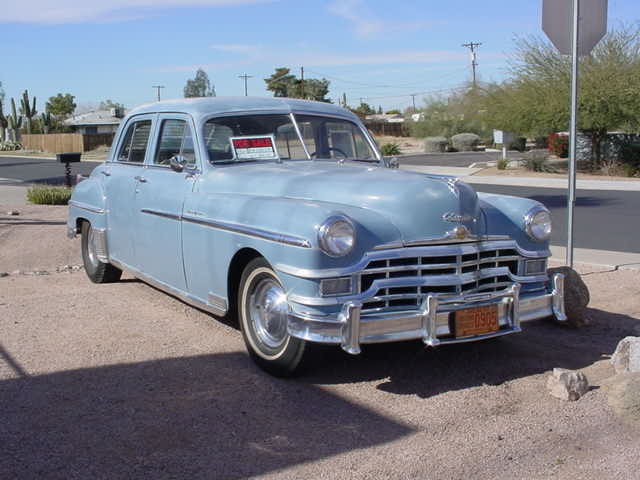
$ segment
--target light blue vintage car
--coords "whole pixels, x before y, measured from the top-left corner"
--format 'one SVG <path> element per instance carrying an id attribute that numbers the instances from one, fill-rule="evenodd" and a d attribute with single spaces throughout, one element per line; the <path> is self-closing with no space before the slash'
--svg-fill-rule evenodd
<path id="1" fill-rule="evenodd" d="M 565 322 L 563 274 L 547 275 L 548 240 L 551 232 L 550 214 L 541 204 L 528 199 L 475 193 L 469 186 L 452 177 L 414 173 L 397 169 L 397 162 L 385 160 L 360 120 L 349 111 L 330 104 L 282 98 L 241 98 L 188 99 L 162 102 L 136 108 L 122 122 L 108 161 L 96 168 L 88 179 L 77 185 L 70 202 L 68 228 L 70 237 L 82 234 L 82 252 L 87 275 L 96 283 L 117 281 L 125 269 L 137 277 L 193 305 L 217 315 L 237 316 L 249 354 L 262 368 L 276 375 L 292 374 L 303 358 L 307 341 L 338 345 L 351 354 L 359 354 L 362 344 L 420 339 L 428 346 L 480 340 L 522 331 L 520 323 L 548 316 Z"/>

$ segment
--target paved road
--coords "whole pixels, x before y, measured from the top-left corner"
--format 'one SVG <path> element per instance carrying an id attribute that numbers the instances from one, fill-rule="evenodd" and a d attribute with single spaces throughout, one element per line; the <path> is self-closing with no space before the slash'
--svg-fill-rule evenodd
<path id="1" fill-rule="evenodd" d="M 640 192 L 622 192 L 603 190 L 578 190 L 575 220 L 576 247 L 592 249 L 640 253 L 640 216 L 637 209 L 640 204 Z M 478 191 L 527 197 L 540 201 L 551 210 L 555 227 L 552 241 L 553 245 L 566 245 L 566 191 L 562 189 L 489 185 L 473 185 Z M 14 157 L 0 157 L 0 183 L 9 184 L 13 181 L 59 183 L 64 182 L 64 166 L 50 160 L 37 160 Z M 416 161 L 430 161 L 442 163 L 442 159 L 452 158 L 452 162 L 478 161 L 479 155 L 489 155 L 482 153 L 463 154 L 422 155 Z M 88 175 L 98 163 L 92 162 L 84 162 L 72 166 L 72 172 Z M 1 179 L 13 179 L 8 181 Z"/>

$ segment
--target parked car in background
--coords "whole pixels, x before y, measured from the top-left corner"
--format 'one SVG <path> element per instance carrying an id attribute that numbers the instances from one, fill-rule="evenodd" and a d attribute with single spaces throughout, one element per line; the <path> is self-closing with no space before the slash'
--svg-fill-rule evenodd
<path id="1" fill-rule="evenodd" d="M 118 281 L 123 270 L 193 305 L 219 316 L 237 317 L 249 354 L 263 369 L 280 376 L 293 373 L 302 360 L 308 342 L 335 344 L 356 355 L 363 344 L 420 339 L 428 346 L 480 340 L 520 332 L 522 322 L 549 316 L 564 322 L 563 275 L 547 275 L 548 240 L 551 232 L 550 214 L 539 202 L 521 198 L 477 193 L 456 178 L 403 171 L 386 161 L 356 115 L 331 104 L 281 98 L 250 98 L 242 97 L 164 101 L 136 108 L 121 123 L 108 160 L 76 187 L 70 202 L 68 225 L 69 236 L 82 235 L 82 252 L 87 275 L 96 283 Z"/>

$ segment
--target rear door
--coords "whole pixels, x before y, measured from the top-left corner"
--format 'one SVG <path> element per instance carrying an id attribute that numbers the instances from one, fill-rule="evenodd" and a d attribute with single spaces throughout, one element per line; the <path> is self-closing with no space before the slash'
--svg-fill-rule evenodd
<path id="1" fill-rule="evenodd" d="M 105 177 L 104 182 L 108 212 L 108 223 L 107 238 L 109 254 L 112 258 L 128 266 L 136 267 L 134 239 L 135 205 L 135 192 L 138 179 L 145 169 L 144 164 L 153 130 L 155 115 L 144 115 L 131 118 L 124 127 L 115 151 L 115 156 L 103 172 Z"/>
<path id="2" fill-rule="evenodd" d="M 194 145 L 193 123 L 188 115 L 180 114 L 161 114 L 158 118 L 153 153 L 148 159 L 146 168 L 142 177 L 138 179 L 135 197 L 135 214 L 137 218 L 135 223 L 136 251 L 137 262 L 141 271 L 159 281 L 181 291 L 187 290 L 183 264 L 181 220 L 185 196 L 193 190 L 194 180 L 197 176 L 198 166 Z M 182 172 L 176 172 L 169 165 L 170 159 L 175 156 L 181 156 L 188 162 Z"/>

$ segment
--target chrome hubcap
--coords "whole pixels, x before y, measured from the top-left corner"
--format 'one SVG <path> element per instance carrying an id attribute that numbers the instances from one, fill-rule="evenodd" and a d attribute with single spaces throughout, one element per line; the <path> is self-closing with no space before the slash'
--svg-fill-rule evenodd
<path id="1" fill-rule="evenodd" d="M 259 281 L 253 290 L 249 300 L 249 308 L 250 318 L 257 336 L 260 341 L 272 349 L 276 349 L 284 343 L 287 337 L 287 323 L 288 305 L 285 292 L 279 284 L 272 278 L 266 278 Z"/>
<path id="2" fill-rule="evenodd" d="M 99 262 L 96 252 L 96 246 L 95 244 L 96 240 L 96 236 L 92 227 L 90 227 L 89 230 L 87 244 L 87 252 L 89 260 L 92 266 L 97 267 Z"/>

